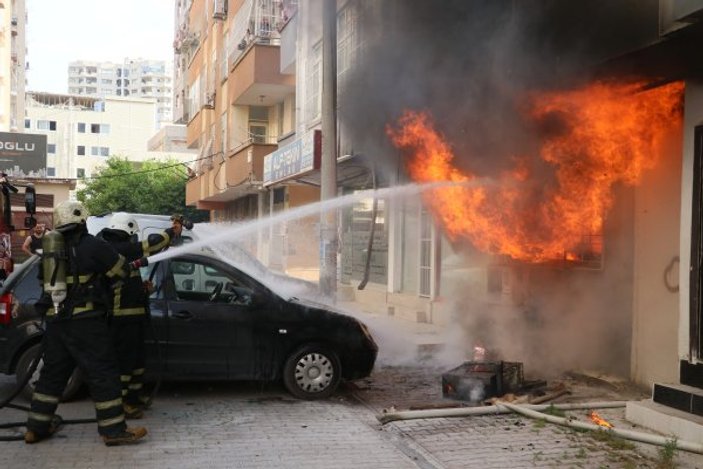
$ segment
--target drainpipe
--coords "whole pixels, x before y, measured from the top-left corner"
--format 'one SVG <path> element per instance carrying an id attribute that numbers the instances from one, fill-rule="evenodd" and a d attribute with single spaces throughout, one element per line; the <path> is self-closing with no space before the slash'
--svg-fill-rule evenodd
<path id="1" fill-rule="evenodd" d="M 499 405 L 506 407 L 512 411 L 528 417 L 560 425 L 583 430 L 598 431 L 605 431 L 614 435 L 630 440 L 661 446 L 665 446 L 674 440 L 677 449 L 703 454 L 703 444 L 679 440 L 674 437 L 668 437 L 633 431 L 615 428 L 610 428 L 606 429 L 598 425 L 582 422 L 575 420 L 554 416 L 542 413 L 513 404 L 504 403 Z"/>
<path id="2" fill-rule="evenodd" d="M 679 440 L 674 438 L 615 428 L 606 429 L 600 426 L 571 419 L 559 417 L 539 412 L 545 410 L 550 407 L 561 410 L 595 409 L 600 408 L 621 408 L 626 406 L 626 401 L 607 401 L 605 402 L 577 403 L 544 405 L 517 405 L 506 403 L 490 406 L 463 408 L 455 408 L 397 412 L 377 415 L 377 419 L 382 425 L 397 420 L 459 417 L 504 414 L 515 412 L 524 416 L 572 428 L 593 431 L 606 431 L 616 436 L 630 440 L 661 446 L 665 446 L 675 440 L 676 448 L 690 452 L 703 454 L 703 444 Z"/>
<path id="3" fill-rule="evenodd" d="M 426 419 L 431 418 L 443 418 L 506 414 L 513 412 L 509 409 L 501 405 L 492 405 L 490 406 L 469 407 L 438 409 L 420 410 L 385 413 L 381 415 L 377 415 L 377 420 L 383 424 L 398 420 Z M 608 408 L 621 408 L 626 406 L 626 401 L 608 401 L 606 402 L 576 403 L 556 404 L 547 405 L 543 404 L 539 405 L 524 405 L 521 407 L 538 411 L 543 411 L 551 407 L 556 409 L 563 410 L 591 409 Z"/>

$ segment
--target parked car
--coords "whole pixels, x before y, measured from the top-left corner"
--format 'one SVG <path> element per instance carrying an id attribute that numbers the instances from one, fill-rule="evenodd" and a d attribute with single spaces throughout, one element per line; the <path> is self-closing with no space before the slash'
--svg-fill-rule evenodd
<path id="1" fill-rule="evenodd" d="M 281 380 L 292 395 L 302 399 L 326 398 L 334 392 L 341 379 L 352 380 L 368 376 L 373 369 L 378 349 L 366 326 L 358 320 L 322 305 L 280 295 L 249 274 L 205 251 L 178 255 L 150 265 L 142 271 L 143 278 L 152 280 L 156 288 L 150 299 L 151 317 L 151 333 L 147 333 L 147 380 L 241 380 Z M 39 353 L 42 333 L 41 320 L 33 306 L 41 292 L 37 277 L 40 261 L 39 256 L 33 256 L 17 268 L 0 289 L 0 372 L 16 375 L 18 381 L 25 377 L 34 356 Z M 75 393 L 81 385 L 80 373 L 75 372 L 67 387 L 64 400 Z M 28 392 L 33 386 L 34 376 L 28 386 Z"/>

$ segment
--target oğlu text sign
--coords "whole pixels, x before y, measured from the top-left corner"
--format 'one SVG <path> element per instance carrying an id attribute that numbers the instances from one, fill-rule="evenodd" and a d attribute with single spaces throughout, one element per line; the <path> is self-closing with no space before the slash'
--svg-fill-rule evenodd
<path id="1" fill-rule="evenodd" d="M 16 169 L 20 170 L 26 174 L 39 171 L 46 168 L 47 160 L 47 136 L 39 134 L 16 133 L 0 132 L 0 171 L 9 173 Z"/>

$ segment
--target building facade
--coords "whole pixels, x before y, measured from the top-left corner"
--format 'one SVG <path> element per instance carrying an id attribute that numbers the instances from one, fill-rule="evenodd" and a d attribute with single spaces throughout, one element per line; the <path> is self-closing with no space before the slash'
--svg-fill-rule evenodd
<path id="1" fill-rule="evenodd" d="M 36 176 L 50 178 L 79 179 L 92 177 L 109 156 L 118 156 L 134 161 L 169 158 L 185 162 L 193 160 L 192 153 L 178 151 L 149 151 L 147 144 L 156 132 L 155 116 L 157 112 L 157 103 L 151 99 L 108 97 L 102 99 L 83 96 L 33 92 L 27 94 L 26 115 L 23 124 L 26 133 L 47 134 L 47 169 Z"/>
<path id="2" fill-rule="evenodd" d="M 20 121 L 24 115 L 24 95 L 26 87 L 26 77 L 25 70 L 29 67 L 26 58 L 26 17 L 25 0 L 2 0 L 0 4 L 0 131 L 7 131 L 14 132 L 21 131 Z"/>
<path id="3" fill-rule="evenodd" d="M 173 117 L 172 103 L 173 95 L 173 65 L 165 61 L 140 59 L 125 59 L 122 63 L 87 61 L 74 61 L 69 63 L 68 70 L 68 94 L 100 98 L 111 96 L 153 99 L 157 104 L 157 120 L 160 124 L 172 121 Z"/>

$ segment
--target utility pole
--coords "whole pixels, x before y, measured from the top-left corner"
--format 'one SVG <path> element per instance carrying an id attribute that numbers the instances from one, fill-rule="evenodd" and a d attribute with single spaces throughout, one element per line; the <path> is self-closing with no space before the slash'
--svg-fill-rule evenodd
<path id="1" fill-rule="evenodd" d="M 322 122 L 321 198 L 323 202 L 335 198 L 337 194 L 337 135 L 336 92 L 337 77 L 336 66 L 337 57 L 336 12 L 337 0 L 323 0 L 322 5 L 322 93 L 321 106 Z M 337 209 L 322 211 L 321 216 L 320 289 L 322 293 L 334 298 L 337 290 L 337 252 L 338 248 L 337 231 Z"/>

